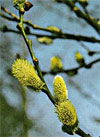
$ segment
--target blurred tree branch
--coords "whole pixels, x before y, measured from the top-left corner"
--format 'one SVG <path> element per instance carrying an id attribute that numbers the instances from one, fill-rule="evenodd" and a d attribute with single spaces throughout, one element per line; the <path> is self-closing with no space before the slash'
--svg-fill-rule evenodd
<path id="1" fill-rule="evenodd" d="M 100 54 L 100 51 L 94 51 L 89 49 L 85 44 L 81 43 L 79 44 L 87 51 L 89 56 L 92 56 L 96 54 Z"/>
<path id="2" fill-rule="evenodd" d="M 74 0 L 55 0 L 58 2 L 66 4 L 76 15 L 78 17 L 83 19 L 96 30 L 96 31 L 100 36 L 100 26 L 97 21 L 98 20 L 96 20 L 91 16 L 88 14 L 87 14 L 88 12 L 85 7 L 85 13 L 84 13 L 75 5 L 76 1 Z M 78 1 L 77 0 L 77 2 L 78 2 Z"/>
<path id="3" fill-rule="evenodd" d="M 56 72 L 50 71 L 43 71 L 42 69 L 42 74 L 45 75 L 49 74 L 54 75 L 55 75 L 59 73 L 66 73 L 67 75 L 72 76 L 76 75 L 78 72 L 78 70 L 82 69 L 80 68 L 84 68 L 88 69 L 92 68 L 93 65 L 99 62 L 100 62 L 100 58 L 99 58 L 95 60 L 90 62 L 91 63 L 85 64 L 82 66 L 74 67 L 76 68 L 66 69 L 60 70 Z M 11 76 L 11 70 L 7 70 L 7 71 Z"/>
<path id="4" fill-rule="evenodd" d="M 73 39 L 71 40 L 82 41 L 96 43 L 100 43 L 100 40 L 95 38 L 96 37 L 89 37 L 80 35 L 76 35 L 65 33 L 57 33 L 52 35 L 42 34 L 36 33 L 26 32 L 27 35 L 31 35 L 37 37 L 47 37 L 53 39 L 66 39 L 70 40 Z M 8 26 L 3 26 L 5 27 L 1 27 L 0 30 L 1 31 L 7 33 L 5 32 L 10 32 L 18 34 L 22 34 L 20 32 L 7 27 Z"/>
<path id="5" fill-rule="evenodd" d="M 47 35 L 42 34 L 28 33 L 26 34 L 37 36 L 35 37 L 40 37 L 44 36 L 54 39 L 58 38 L 61 39 L 69 39 L 70 41 L 70 39 L 78 41 L 83 41 L 95 43 L 96 42 L 100 43 L 100 40 L 95 38 L 96 37 L 90 37 L 79 35 L 75 35 L 67 33 L 63 33 L 62 31 L 60 32 L 54 31 L 47 28 L 45 28 L 38 26 L 34 24 L 32 24 L 32 22 L 25 20 L 23 20 L 23 24 L 24 23 L 28 25 L 34 29 L 41 30 L 52 33 L 52 35 L 49 35 L 45 34 Z M 0 16 L 8 20 L 13 21 L 19 22 L 20 18 L 19 20 L 19 17 L 14 14 L 10 12 L 5 8 L 1 6 L 1 10 L 2 10 L 8 14 L 12 17 L 14 18 L 11 18 L 2 13 L 0 13 Z M 20 33 L 16 31 L 9 28 L 8 28 L 4 30 L 5 32 L 9 32 Z M 0 30 L 2 31 L 4 31 L 2 29 L 2 27 Z"/>
<path id="6" fill-rule="evenodd" d="M 84 66 L 75 67 L 77 68 L 68 69 L 64 70 L 66 69 L 55 72 L 49 71 L 48 72 L 46 71 L 42 71 L 43 75 L 47 74 L 51 74 L 54 75 L 58 73 L 63 73 L 70 74 L 72 71 L 73 75 L 77 74 L 79 69 L 83 68 L 90 69 L 91 68 L 93 64 L 100 62 L 100 58 L 97 59 L 87 64 L 82 65 Z"/>

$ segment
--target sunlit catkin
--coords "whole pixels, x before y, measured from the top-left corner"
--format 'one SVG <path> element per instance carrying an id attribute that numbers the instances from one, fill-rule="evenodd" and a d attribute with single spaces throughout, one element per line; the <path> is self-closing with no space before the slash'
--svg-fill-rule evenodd
<path id="1" fill-rule="evenodd" d="M 74 134 L 74 133 L 77 129 L 78 125 L 78 121 L 76 112 L 74 107 L 72 103 L 68 100 L 67 100 L 63 102 L 62 102 L 57 105 L 56 106 L 56 111 L 58 118 L 66 127 L 66 128 L 68 131 L 69 133 L 69 131 Z M 67 128 L 68 126 L 68 130 Z"/>
<path id="2" fill-rule="evenodd" d="M 40 79 L 37 74 L 34 68 L 30 63 L 31 62 L 27 62 L 27 60 L 23 59 L 17 59 L 12 65 L 12 72 L 13 76 L 17 78 L 22 85 L 32 87 L 34 90 L 39 91 L 43 88 L 44 84 Z"/>
<path id="3" fill-rule="evenodd" d="M 50 70 L 53 72 L 59 72 L 57 71 L 63 70 L 63 66 L 60 58 L 56 56 L 55 56 L 51 58 L 50 61 Z"/>
<path id="4" fill-rule="evenodd" d="M 54 96 L 56 100 L 58 103 L 61 102 L 66 101 L 66 100 L 68 97 L 68 92 L 64 81 L 62 77 L 58 75 L 54 78 L 53 85 L 53 90 Z"/>
<path id="5" fill-rule="evenodd" d="M 76 52 L 75 54 L 75 58 L 77 62 L 80 66 L 84 65 L 85 62 L 83 57 L 80 52 Z"/>

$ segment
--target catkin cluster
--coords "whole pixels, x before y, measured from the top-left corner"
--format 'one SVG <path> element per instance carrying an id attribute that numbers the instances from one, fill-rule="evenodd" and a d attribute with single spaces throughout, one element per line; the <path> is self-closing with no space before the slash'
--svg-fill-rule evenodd
<path id="1" fill-rule="evenodd" d="M 54 96 L 55 98 L 57 103 L 56 103 L 55 107 L 55 111 L 57 114 L 59 120 L 63 123 L 65 129 L 66 126 L 66 132 L 72 134 L 76 133 L 75 132 L 78 128 L 78 121 L 76 111 L 73 105 L 68 99 L 68 92 L 64 81 L 62 77 L 61 76 L 57 76 L 54 78 L 53 87 Z"/>
<path id="2" fill-rule="evenodd" d="M 66 129 L 66 132 L 73 134 L 75 133 L 75 132 L 78 128 L 78 121 L 76 111 L 73 105 L 68 99 L 68 93 L 66 85 L 62 77 L 58 75 L 54 78 L 53 85 L 53 89 L 54 97 L 56 101 L 55 107 L 55 111 L 57 114 L 58 118 L 63 124 L 64 129 Z M 17 59 L 12 65 L 12 72 L 13 76 L 17 78 L 22 85 L 31 87 L 35 90 L 33 91 L 38 91 L 42 90 L 45 84 L 42 81 L 38 76 L 33 66 L 27 60 L 23 59 Z"/>

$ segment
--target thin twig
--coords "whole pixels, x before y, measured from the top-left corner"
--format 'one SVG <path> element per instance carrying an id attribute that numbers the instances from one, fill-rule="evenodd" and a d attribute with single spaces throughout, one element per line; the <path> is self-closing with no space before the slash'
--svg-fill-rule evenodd
<path id="1" fill-rule="evenodd" d="M 31 21 L 23 20 L 23 24 L 24 23 L 30 26 L 34 29 L 41 30 L 49 32 L 53 33 L 51 32 L 55 32 L 57 31 L 52 31 L 49 29 L 38 26 L 34 24 L 33 25 Z M 2 10 L 13 18 L 12 22 L 13 21 L 15 21 L 19 22 L 20 20 L 20 18 L 19 17 L 12 13 L 7 9 L 2 6 L 1 5 L 1 10 Z M 6 17 L 2 15 L 4 14 L 0 13 L 0 16 L 4 17 Z"/>
<path id="2" fill-rule="evenodd" d="M 40 68 L 38 60 L 35 56 L 32 48 L 32 44 L 31 40 L 29 40 L 25 32 L 23 22 L 23 16 L 24 14 L 19 11 L 20 18 L 20 22 L 17 24 L 17 28 L 19 29 L 22 34 L 25 41 L 30 54 L 34 65 L 41 80 L 45 83 L 45 87 L 42 91 L 46 94 L 47 94 L 47 95 L 54 105 L 55 103 L 55 101 L 47 86 L 44 79 L 41 71 Z"/>
<path id="3" fill-rule="evenodd" d="M 54 75 L 60 73 L 67 73 L 68 75 L 68 73 L 73 71 L 74 72 L 75 71 L 76 73 L 79 69 L 84 68 L 88 69 L 92 67 L 93 64 L 100 62 L 100 58 L 97 59 L 87 64 L 85 64 L 82 66 L 76 67 L 71 69 L 67 69 L 56 71 L 58 72 L 46 71 L 42 71 L 42 73 L 43 75 L 50 74 Z"/>
<path id="4" fill-rule="evenodd" d="M 49 28 L 45 28 L 35 25 L 34 23 L 33 25 L 31 21 L 23 20 L 23 24 L 24 23 L 28 25 L 34 29 L 41 30 L 52 33 L 53 34 L 55 34 L 51 36 L 49 35 L 45 35 L 53 39 L 59 38 L 62 39 L 70 39 L 80 41 L 85 41 L 95 43 L 96 42 L 100 43 L 100 40 L 95 38 L 96 37 L 90 37 L 79 35 L 75 35 L 67 33 L 63 33 L 61 30 L 61 32 L 57 32 L 52 30 L 47 29 Z M 19 17 L 9 11 L 5 8 L 1 6 L 1 10 L 2 10 L 8 14 L 12 17 L 14 18 L 7 17 L 6 15 L 5 15 L 1 13 L 0 12 L 0 16 L 8 20 L 13 21 L 19 22 L 20 21 Z M 37 35 L 41 37 L 42 36 L 44 35 Z M 33 34 L 35 33 L 31 34 L 31 35 L 35 35 Z"/>
<path id="5" fill-rule="evenodd" d="M 85 44 L 81 43 L 80 44 L 85 50 L 86 48 L 86 52 L 87 51 L 89 56 L 92 56 L 96 54 L 100 54 L 100 51 L 93 51 L 88 48 Z"/>
<path id="6" fill-rule="evenodd" d="M 90 134 L 87 134 L 79 128 L 78 129 L 76 132 L 76 134 L 77 134 L 82 137 L 91 137 Z"/>
<path id="7" fill-rule="evenodd" d="M 69 5 L 69 7 L 78 17 L 83 19 L 96 30 L 96 31 L 100 36 L 100 26 L 94 18 L 89 15 L 84 13 L 76 6 L 75 5 L 74 1 L 72 0 L 56 0 L 59 2 L 66 4 L 68 7 Z"/>
<path id="8" fill-rule="evenodd" d="M 80 1 L 77 1 L 82 7 L 85 13 L 85 14 L 89 16 L 89 13 L 86 7 L 87 7 L 84 2 Z M 87 3 L 88 5 L 88 2 Z"/>
<path id="9" fill-rule="evenodd" d="M 65 33 L 61 33 L 54 35 L 42 34 L 36 33 L 26 32 L 27 35 L 30 35 L 38 37 L 47 37 L 53 39 L 66 39 L 70 40 L 70 39 L 79 41 L 83 41 L 95 43 L 100 43 L 100 40 L 95 38 L 96 37 L 89 37 L 80 35 L 76 35 Z M 18 34 L 22 34 L 20 32 L 12 29 L 8 28 L 5 26 L 6 27 L 2 27 L 1 26 L 0 31 L 5 32 L 10 32 Z"/>

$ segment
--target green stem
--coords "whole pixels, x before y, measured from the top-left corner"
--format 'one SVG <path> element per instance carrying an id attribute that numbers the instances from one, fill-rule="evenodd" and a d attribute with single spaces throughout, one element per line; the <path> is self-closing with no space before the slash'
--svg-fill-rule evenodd
<path id="1" fill-rule="evenodd" d="M 94 18 L 91 18 L 91 16 L 87 14 L 85 14 L 76 6 L 75 5 L 74 1 L 72 0 L 57 0 L 58 3 L 59 1 L 65 4 L 70 7 L 70 8 L 78 17 L 83 19 L 96 30 L 96 31 L 100 36 L 100 27 L 97 22 Z M 77 10 L 76 10 L 73 8 L 77 8 Z"/>
<path id="2" fill-rule="evenodd" d="M 32 49 L 32 41 L 28 39 L 28 38 L 25 32 L 23 22 L 23 14 L 19 12 L 20 18 L 20 24 L 19 22 L 17 26 L 18 28 L 21 32 L 23 36 L 25 41 L 30 54 L 32 59 L 33 63 L 34 64 L 38 74 L 42 81 L 44 82 L 44 80 L 41 72 L 40 69 L 38 61 L 38 59 L 36 58 Z"/>
<path id="3" fill-rule="evenodd" d="M 52 33 L 53 34 L 55 35 L 47 36 L 53 39 L 57 38 L 68 39 L 73 39 L 79 41 L 81 41 L 94 42 L 92 43 L 96 42 L 100 42 L 100 40 L 93 37 L 88 37 L 79 35 L 75 35 L 66 33 L 61 32 L 63 31 L 59 32 L 54 31 L 47 29 L 49 28 L 45 28 L 35 25 L 36 24 L 32 24 L 32 22 L 27 20 L 23 20 L 23 24 L 24 23 L 28 25 L 34 29 L 39 30 L 41 30 Z M 0 13 L 0 16 L 8 20 L 18 22 L 20 21 L 20 18 L 13 13 L 12 13 L 5 8 L 1 6 L 1 10 L 2 10 L 6 13 L 12 17 L 13 18 L 11 18 L 7 16 L 2 13 Z M 78 15 L 77 16 L 84 19 L 83 17 L 85 16 L 85 20 L 87 16 L 88 21 L 89 19 L 90 21 L 90 26 L 92 21 L 92 24 L 96 24 L 97 27 L 98 25 L 97 29 L 98 27 L 100 31 L 100 28 L 95 19 L 93 20 L 91 20 L 90 16 L 87 14 L 82 14 L 82 16 L 80 17 L 79 15 L 81 14 L 76 11 L 72 10 L 76 13 L 77 12 Z M 76 6 L 72 4 L 69 6 L 71 6 L 70 8 L 74 7 Z M 37 38 L 38 37 L 42 37 L 42 35 L 37 35 L 36 33 Z M 84 12 L 81 12 L 78 8 L 78 12 L 79 11 L 82 13 Z M 95 27 L 95 25 L 92 25 L 92 27 Z M 66 3 L 68 2 L 69 4 L 68 0 Z M 34 35 L 35 35 L 35 34 L 31 34 Z M 96 23 L 93 23 L 94 22 Z"/>
<path id="4" fill-rule="evenodd" d="M 98 42 L 96 43 L 100 43 L 100 40 L 95 38 L 96 37 L 89 37 L 82 35 L 77 35 L 66 33 L 60 32 L 62 33 L 55 33 L 55 36 L 53 33 L 52 35 L 42 34 L 36 33 L 26 32 L 27 35 L 31 35 L 37 37 L 47 37 L 53 39 L 66 39 L 70 40 L 70 39 L 78 41 L 83 41 L 95 43 Z M 6 33 L 6 32 L 10 32 L 18 34 L 22 34 L 20 32 L 7 27 L 5 24 L 3 27 L 0 27 L 0 31 Z"/>
<path id="5" fill-rule="evenodd" d="M 21 13 L 19 10 L 20 20 L 20 21 L 17 26 L 17 27 L 21 32 L 25 41 L 30 54 L 34 65 L 36 70 L 37 70 L 38 75 L 43 82 L 45 83 L 45 87 L 42 91 L 46 94 L 47 94 L 47 95 L 53 104 L 55 104 L 55 102 L 54 98 L 50 92 L 43 77 L 42 73 L 40 69 L 39 63 L 37 58 L 36 58 L 32 49 L 32 44 L 31 40 L 29 40 L 25 32 L 23 22 L 23 14 L 25 13 Z"/>
<path id="6" fill-rule="evenodd" d="M 77 134 L 82 137 L 91 137 L 90 134 L 87 134 L 79 128 L 78 129 L 76 132 L 76 134 Z"/>

